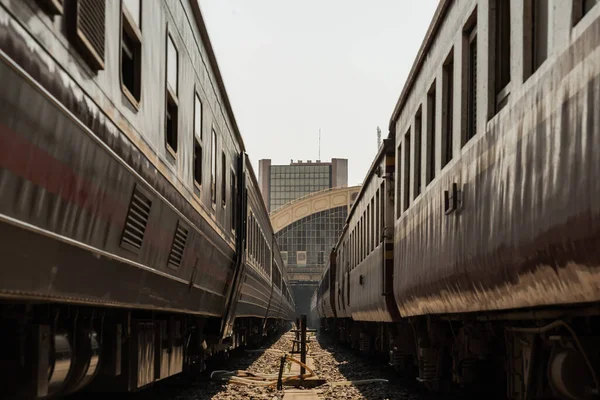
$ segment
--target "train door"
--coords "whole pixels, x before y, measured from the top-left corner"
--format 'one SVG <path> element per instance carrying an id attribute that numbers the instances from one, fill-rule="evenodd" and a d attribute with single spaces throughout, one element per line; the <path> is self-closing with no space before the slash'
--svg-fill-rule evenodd
<path id="1" fill-rule="evenodd" d="M 396 321 L 400 320 L 400 313 L 395 299 L 393 287 L 394 275 L 394 204 L 395 184 L 398 184 L 398 178 L 394 179 L 394 174 L 396 167 L 395 163 L 399 161 L 395 159 L 394 139 L 388 138 L 383 142 L 386 148 L 385 157 L 385 178 L 381 184 L 380 191 L 381 195 L 380 200 L 381 201 L 380 210 L 382 221 L 382 227 L 381 238 L 384 247 L 383 257 L 381 265 L 382 269 L 382 294 L 385 298 L 387 308 L 392 320 Z"/>

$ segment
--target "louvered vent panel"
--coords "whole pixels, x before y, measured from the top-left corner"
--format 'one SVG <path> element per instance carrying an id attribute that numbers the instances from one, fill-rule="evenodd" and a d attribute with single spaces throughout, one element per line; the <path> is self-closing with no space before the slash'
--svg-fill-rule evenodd
<path id="1" fill-rule="evenodd" d="M 128 248 L 135 251 L 141 249 L 147 224 L 149 217 L 152 203 L 137 187 L 133 194 L 127 216 L 121 242 L 121 246 Z"/>
<path id="2" fill-rule="evenodd" d="M 181 264 L 186 243 L 188 234 L 188 230 L 183 227 L 180 222 L 178 223 L 168 260 L 168 264 L 175 267 L 179 267 Z"/>
<path id="3" fill-rule="evenodd" d="M 106 11 L 106 0 L 72 0 L 69 14 L 67 20 L 69 27 L 69 32 L 80 53 L 86 60 L 90 66 L 96 70 L 104 69 L 105 51 L 105 33 Z"/>

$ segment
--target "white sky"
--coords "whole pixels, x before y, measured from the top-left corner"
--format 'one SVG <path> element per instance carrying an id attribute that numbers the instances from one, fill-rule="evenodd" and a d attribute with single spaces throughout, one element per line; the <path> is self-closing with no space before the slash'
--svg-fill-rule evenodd
<path id="1" fill-rule="evenodd" d="M 346 157 L 349 161 L 349 185 L 361 184 L 377 150 L 377 125 L 382 129 L 382 139 L 387 137 L 389 119 L 436 8 L 438 0 L 199 0 L 202 11 L 240 130 L 256 173 L 259 159 L 270 158 L 274 164 L 289 164 L 290 160 L 318 160 L 318 132 L 321 127 L 321 160 Z"/>

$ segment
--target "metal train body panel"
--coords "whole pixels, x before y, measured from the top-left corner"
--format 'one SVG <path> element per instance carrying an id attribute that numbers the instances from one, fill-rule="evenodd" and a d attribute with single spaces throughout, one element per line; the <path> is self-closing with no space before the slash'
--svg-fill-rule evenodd
<path id="1" fill-rule="evenodd" d="M 390 121 L 389 134 L 368 172 L 336 247 L 337 261 L 325 273 L 316 292 L 315 311 L 321 320 L 321 328 L 363 354 L 389 356 L 389 363 L 405 376 L 413 376 L 434 392 L 455 385 L 481 392 L 504 388 L 509 399 L 585 399 L 588 393 L 600 390 L 598 347 L 600 343 L 600 205 L 600 160 L 595 153 L 600 144 L 600 2 L 572 0 L 529 1 L 525 0 L 441 0 Z M 373 193 L 382 184 L 383 214 L 373 227 L 370 206 Z M 346 258 L 349 262 L 350 280 L 344 280 Z M 384 254 L 377 248 L 381 240 L 385 241 Z"/>
<path id="2" fill-rule="evenodd" d="M 397 310 L 403 317 L 422 315 L 491 311 L 566 304 L 597 302 L 600 298 L 599 256 L 597 251 L 599 210 L 594 201 L 600 191 L 596 176 L 600 170 L 600 162 L 592 153 L 598 145 L 600 69 L 600 7 L 594 7 L 574 26 L 569 2 L 560 2 L 552 15 L 552 49 L 539 69 L 525 80 L 522 56 L 515 56 L 511 62 L 512 79 L 507 103 L 497 113 L 489 97 L 490 67 L 487 28 L 478 32 L 478 79 L 483 82 L 477 89 L 476 134 L 469 141 L 465 139 L 465 122 L 458 115 L 465 100 L 461 90 L 454 90 L 452 158 L 442 169 L 442 96 L 436 96 L 435 119 L 435 176 L 428 184 L 425 160 L 430 146 L 427 93 L 435 86 L 438 92 L 444 90 L 442 68 L 451 55 L 457 64 L 464 49 L 464 26 L 474 19 L 484 25 L 490 11 L 487 2 L 442 0 L 390 123 L 391 179 L 385 179 L 379 167 L 389 169 L 390 163 L 381 163 L 381 151 L 368 173 L 362 190 L 348 218 L 348 224 L 335 250 L 340 253 L 344 242 L 351 242 L 349 290 L 352 318 L 356 320 L 389 321 L 390 317 L 382 295 L 392 289 Z M 386 183 L 386 199 L 394 202 L 386 206 L 385 226 L 378 233 L 393 240 L 393 273 L 382 272 L 379 252 L 364 255 L 373 240 L 372 226 L 356 220 L 357 213 L 362 215 L 377 183 Z M 415 171 L 415 143 L 406 141 L 407 135 L 415 132 L 415 115 L 422 117 L 419 186 L 404 171 Z M 452 192 L 453 183 L 457 188 L 457 208 L 446 213 L 443 192 Z M 462 88 L 464 77 L 454 67 L 455 88 Z M 352 245 L 352 227 L 358 223 L 355 234 L 366 244 Z M 344 285 L 338 272 L 336 291 Z M 328 300 L 319 297 L 316 303 L 327 304 Z M 408 145 L 410 152 L 397 153 Z M 393 226 L 395 232 L 385 231 Z"/>
<path id="3" fill-rule="evenodd" d="M 559 2 L 551 16 L 553 48 L 537 71 L 525 80 L 522 57 L 512 57 L 510 92 L 506 106 L 496 112 L 490 107 L 484 85 L 477 92 L 477 134 L 462 147 L 460 142 L 463 129 L 460 118 L 454 118 L 453 159 L 441 169 L 441 140 L 438 133 L 436 152 L 436 177 L 399 217 L 396 223 L 394 292 L 403 316 L 515 309 L 519 308 L 593 302 L 600 300 L 600 254 L 597 249 L 600 227 L 600 210 L 596 201 L 600 193 L 600 162 L 594 151 L 600 144 L 600 8 L 595 7 L 573 28 L 569 2 Z M 404 132 L 411 132 L 417 110 L 421 105 L 426 113 L 427 89 L 435 77 L 440 91 L 441 62 L 454 47 L 455 54 L 459 54 L 464 35 L 454 22 L 464 23 L 473 11 L 474 2 L 448 2 L 447 14 L 439 26 L 438 39 L 393 116 L 391 127 L 396 133 L 396 147 L 403 145 Z M 489 49 L 485 46 L 490 32 L 483 30 L 478 33 L 478 76 L 482 82 L 490 80 L 488 69 Z M 461 204 L 457 210 L 446 215 L 444 211 L 444 190 L 451 190 L 456 183 Z M 488 11 L 486 4 L 480 4 L 476 10 L 478 21 L 484 21 Z M 461 90 L 455 90 L 454 97 L 455 111 L 460 110 Z M 437 121 L 441 120 L 442 107 L 437 107 Z M 410 188 L 409 198 L 414 199 L 414 190 Z M 456 79 L 456 87 L 462 87 L 460 79 Z M 405 163 L 404 154 L 398 163 Z"/>
<path id="4" fill-rule="evenodd" d="M 65 13 L 50 15 L 35 1 L 0 1 L 0 80 L 4 86 L 0 98 L 0 229 L 3 239 L 0 251 L 8 267 L 0 270 L 0 297 L 7 302 L 28 301 L 179 313 L 222 320 L 221 337 L 230 335 L 235 317 L 292 319 L 293 299 L 280 293 L 286 278 L 279 270 L 279 289 L 273 302 L 276 312 L 269 311 L 272 288 L 271 271 L 261 271 L 238 250 L 246 238 L 240 233 L 249 224 L 240 205 L 248 201 L 262 231 L 270 238 L 273 232 L 264 205 L 255 202 L 260 192 L 241 139 L 197 2 L 144 1 L 141 13 L 141 89 L 139 101 L 132 100 L 121 79 L 122 1 L 107 1 L 102 15 L 104 66 L 95 70 L 69 39 L 68 10 L 76 1 L 65 2 Z M 177 49 L 177 84 L 174 90 L 177 101 L 175 149 L 168 148 L 166 112 L 167 83 L 166 41 L 169 36 Z M 202 162 L 194 165 L 194 141 L 201 143 Z M 195 176 L 195 166 L 202 172 Z"/>
<path id="5" fill-rule="evenodd" d="M 391 238 L 387 233 L 391 232 L 393 209 L 393 203 L 388 194 L 392 186 L 391 176 L 394 160 L 392 140 L 386 138 L 374 162 L 348 217 L 344 231 L 336 246 L 337 260 L 335 282 L 335 288 L 337 295 L 334 306 L 340 312 L 339 319 L 348 316 L 357 321 L 382 321 L 389 322 L 399 318 L 391 291 L 393 253 L 389 251 L 392 245 Z"/>
<path id="6" fill-rule="evenodd" d="M 2 95 L 2 148 L 3 178 L 2 217 L 5 230 L 26 229 L 35 233 L 29 242 L 4 243 L 11 249 L 22 248 L 13 257 L 18 266 L 27 255 L 21 246 L 35 246 L 38 239 L 52 237 L 55 244 L 61 243 L 61 254 L 52 251 L 50 243 L 44 247 L 56 255 L 34 268 L 41 268 L 40 281 L 34 283 L 18 276 L 21 271 L 29 277 L 28 267 L 4 271 L 2 292 L 7 296 L 28 297 L 47 300 L 60 298 L 81 303 L 133 306 L 137 308 L 172 309 L 218 316 L 223 310 L 225 288 L 233 266 L 233 246 L 227 213 L 219 206 L 214 214 L 206 213 L 206 206 L 193 192 L 187 153 L 176 160 L 165 159 L 163 140 L 151 135 L 163 132 L 151 126 L 164 126 L 163 113 L 154 110 L 163 104 L 152 99 L 164 98 L 164 85 L 146 85 L 139 114 L 132 113 L 126 99 L 109 88 L 111 80 L 119 78 L 111 67 L 93 77 L 85 69 L 85 65 L 72 54 L 55 26 L 49 25 L 44 14 L 35 10 L 33 2 L 7 2 L 0 9 L 2 36 L 2 79 L 7 85 Z M 138 251 L 123 248 L 120 244 L 132 196 L 137 187 L 151 204 L 143 243 Z M 189 232 L 180 267 L 168 267 L 168 258 L 178 222 Z M 96 269 L 87 271 L 79 265 L 70 263 L 67 252 L 83 248 L 98 261 Z M 241 149 L 231 134 L 226 134 L 220 147 L 233 161 Z M 185 57 L 180 57 L 181 80 L 194 81 L 197 71 Z M 229 131 L 221 113 L 206 113 L 203 119 L 207 127 L 213 124 Z M 145 10 L 149 18 L 164 18 L 161 1 L 158 8 Z M 179 149 L 190 148 L 191 137 L 180 135 Z M 165 35 L 159 30 L 147 30 L 147 43 L 151 43 L 152 35 Z M 117 2 L 108 2 L 107 13 L 118 13 Z M 194 85 L 180 85 L 181 97 Z M 98 269 L 103 261 L 114 266 L 105 271 Z M 73 285 L 77 278 L 85 279 L 86 285 Z M 116 18 L 106 18 L 109 25 L 120 20 Z M 206 100 L 206 104 L 217 104 L 215 99 Z M 187 118 L 179 125 L 186 129 Z M 160 63 L 161 52 L 155 55 Z M 29 25 L 20 24 L 25 19 Z"/>

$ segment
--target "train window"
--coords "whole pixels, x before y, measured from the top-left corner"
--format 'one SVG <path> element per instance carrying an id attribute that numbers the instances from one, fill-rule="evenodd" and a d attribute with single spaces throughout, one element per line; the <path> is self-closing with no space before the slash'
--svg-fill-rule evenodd
<path id="1" fill-rule="evenodd" d="M 178 108 L 177 103 L 175 99 L 169 95 L 167 95 L 166 110 L 166 142 L 167 148 L 171 155 L 176 156 L 177 148 L 177 132 L 178 112 Z"/>
<path id="2" fill-rule="evenodd" d="M 381 224 L 380 217 L 380 191 L 379 188 L 376 192 L 375 201 L 375 220 L 376 222 L 374 232 L 374 238 L 375 246 L 378 246 L 379 242 L 379 238 L 381 233 L 380 228 L 380 222 Z"/>
<path id="3" fill-rule="evenodd" d="M 524 16 L 523 47 L 524 73 L 524 81 L 528 79 L 541 65 L 547 57 L 548 53 L 548 34 L 549 12 L 548 0 L 525 0 L 523 12 Z"/>
<path id="4" fill-rule="evenodd" d="M 370 215 L 371 221 L 371 234 L 369 240 L 369 245 L 371 246 L 371 250 L 372 252 L 375 248 L 375 198 L 372 198 L 371 201 L 371 217 Z"/>
<path id="5" fill-rule="evenodd" d="M 362 224 L 362 219 L 359 219 L 358 223 L 357 224 L 357 266 L 362 260 L 362 230 L 361 232 Z"/>
<path id="6" fill-rule="evenodd" d="M 396 219 L 400 218 L 402 211 L 401 207 L 402 203 L 401 191 L 402 167 L 402 144 L 399 144 L 397 149 L 396 156 L 396 177 L 395 181 L 396 193 L 395 197 L 396 205 Z"/>
<path id="7" fill-rule="evenodd" d="M 510 71 L 511 50 L 510 41 L 511 37 L 510 32 L 511 27 L 510 2 L 503 0 L 495 0 L 489 9 L 495 14 L 493 20 L 495 23 L 495 29 L 493 33 L 490 37 L 493 41 L 490 47 L 494 49 L 493 54 L 494 58 L 493 63 L 495 70 L 494 77 L 495 83 L 492 87 L 494 88 L 495 112 L 500 111 L 507 103 L 510 91 L 509 84 L 511 80 Z"/>
<path id="8" fill-rule="evenodd" d="M 202 103 L 198 94 L 199 93 L 195 93 L 194 98 L 194 134 L 199 141 L 202 141 L 203 139 L 202 125 L 203 115 Z"/>
<path id="9" fill-rule="evenodd" d="M 257 239 L 258 241 L 257 234 L 257 226 L 256 219 L 253 215 L 252 224 L 252 258 L 256 263 L 257 257 Z"/>
<path id="10" fill-rule="evenodd" d="M 231 229 L 234 234 L 236 229 L 237 213 L 237 183 L 235 171 L 232 169 L 230 172 L 230 191 L 232 207 L 231 208 Z"/>
<path id="11" fill-rule="evenodd" d="M 193 165 L 193 177 L 195 186 L 200 189 L 202 185 L 202 177 L 203 155 L 201 142 L 202 138 L 201 130 L 202 110 L 202 105 L 199 98 L 196 93 L 194 96 L 194 142 Z"/>
<path id="12" fill-rule="evenodd" d="M 379 234 L 379 240 L 382 244 L 384 240 L 383 230 L 384 232 L 385 226 L 385 198 L 386 200 L 384 182 L 382 182 L 380 187 L 381 197 L 380 213 L 381 217 L 380 216 L 381 222 L 381 229 L 378 234 Z"/>
<path id="13" fill-rule="evenodd" d="M 436 148 L 435 141 L 436 143 L 436 82 L 434 81 L 427 95 L 427 141 L 426 178 L 427 186 L 435 178 L 436 172 L 436 164 L 435 160 Z"/>
<path id="14" fill-rule="evenodd" d="M 194 179 L 194 183 L 199 190 L 202 184 L 202 148 L 197 138 L 195 136 L 194 141 L 194 152 L 193 156 L 194 168 L 193 173 Z"/>
<path id="15" fill-rule="evenodd" d="M 167 73 L 166 96 L 166 140 L 167 150 L 174 156 L 176 157 L 178 140 L 178 102 L 177 95 L 178 53 L 172 38 L 170 34 L 167 37 Z"/>
<path id="16" fill-rule="evenodd" d="M 252 220 L 251 229 L 251 234 L 252 238 L 251 245 L 251 251 L 252 259 L 256 261 L 256 224 L 254 216 L 253 216 Z"/>
<path id="17" fill-rule="evenodd" d="M 404 172 L 403 181 L 404 185 L 403 194 L 403 210 L 405 211 L 409 208 L 410 202 L 410 191 L 411 169 L 410 165 L 411 143 L 410 130 L 408 130 L 404 137 L 404 144 L 403 142 L 404 150 Z"/>
<path id="18" fill-rule="evenodd" d="M 215 131 L 213 128 L 212 133 L 212 138 L 211 147 L 212 149 L 211 154 L 212 158 L 211 163 L 212 168 L 211 169 L 211 191 L 212 201 L 213 207 L 216 203 L 217 191 L 216 185 L 217 165 L 218 161 L 217 156 L 217 136 Z"/>
<path id="19" fill-rule="evenodd" d="M 371 250 L 370 237 L 371 217 L 370 219 L 371 211 L 371 205 L 367 203 L 367 208 L 365 216 L 365 220 L 366 224 L 365 225 L 366 229 L 365 240 L 366 247 L 365 251 L 366 255 L 369 255 Z"/>
<path id="20" fill-rule="evenodd" d="M 222 152 L 221 163 L 221 193 L 222 207 L 226 206 L 227 199 L 226 186 L 226 178 L 227 174 L 226 171 L 227 167 L 226 160 L 226 156 L 224 152 Z"/>
<path id="21" fill-rule="evenodd" d="M 366 233 L 365 227 L 366 223 L 365 212 L 363 212 L 363 214 L 361 218 L 361 261 L 365 260 L 366 254 L 366 237 L 365 233 Z"/>
<path id="22" fill-rule="evenodd" d="M 167 43 L 167 80 L 168 88 L 172 91 L 172 95 L 173 94 L 175 98 L 178 94 L 178 51 L 174 43 L 172 36 L 169 33 Z"/>
<path id="23" fill-rule="evenodd" d="M 122 4 L 124 5 L 128 12 L 129 16 L 132 20 L 132 22 L 136 24 L 136 26 L 141 28 L 141 0 L 123 0 Z"/>
<path id="24" fill-rule="evenodd" d="M 572 13 L 573 17 L 573 25 L 577 24 L 583 17 L 585 15 L 592 9 L 594 5 L 600 3 L 600 0 L 573 0 L 573 9 Z"/>
<path id="25" fill-rule="evenodd" d="M 443 97 L 442 95 L 443 107 L 442 148 L 442 162 L 441 167 L 443 168 L 453 159 L 453 113 L 454 109 L 453 105 L 454 95 L 454 72 L 453 51 L 451 51 L 443 66 Z"/>
<path id="26" fill-rule="evenodd" d="M 140 0 L 124 0 L 122 4 L 121 27 L 121 87 L 123 92 L 132 104 L 137 108 L 141 97 L 141 52 L 142 48 L 141 43 L 142 39 L 141 28 L 141 7 Z"/>
<path id="27" fill-rule="evenodd" d="M 476 15 L 477 11 L 476 8 L 465 27 L 463 37 L 463 47 L 466 51 L 463 52 L 465 58 L 463 60 L 463 85 L 466 96 L 464 96 L 464 109 L 466 112 L 466 116 L 463 145 L 475 136 L 477 123 L 477 36 Z"/>
<path id="28" fill-rule="evenodd" d="M 254 216 L 253 216 L 252 220 L 251 229 L 251 235 L 252 239 L 251 244 L 251 255 L 253 260 L 257 259 L 256 258 L 256 224 Z"/>
<path id="29" fill-rule="evenodd" d="M 74 9 L 69 13 L 73 18 L 67 18 L 67 34 L 83 58 L 93 70 L 103 70 L 105 59 L 105 31 L 106 9 L 106 2 L 99 0 L 78 0 L 67 3 Z"/>
<path id="30" fill-rule="evenodd" d="M 38 5 L 47 13 L 50 15 L 56 15 L 63 14 L 63 1 L 61 0 L 37 0 Z"/>
<path id="31" fill-rule="evenodd" d="M 421 134 L 422 127 L 421 108 L 420 106 L 415 116 L 414 129 L 414 135 L 415 139 L 414 148 L 414 167 L 415 171 L 414 176 L 414 200 L 418 197 L 421 192 L 421 167 L 422 159 L 421 155 L 422 149 L 422 132 Z"/>
<path id="32" fill-rule="evenodd" d="M 246 231 L 247 239 L 247 251 L 249 258 L 252 256 L 252 214 L 248 213 L 249 215 L 247 223 L 247 233 Z"/>

